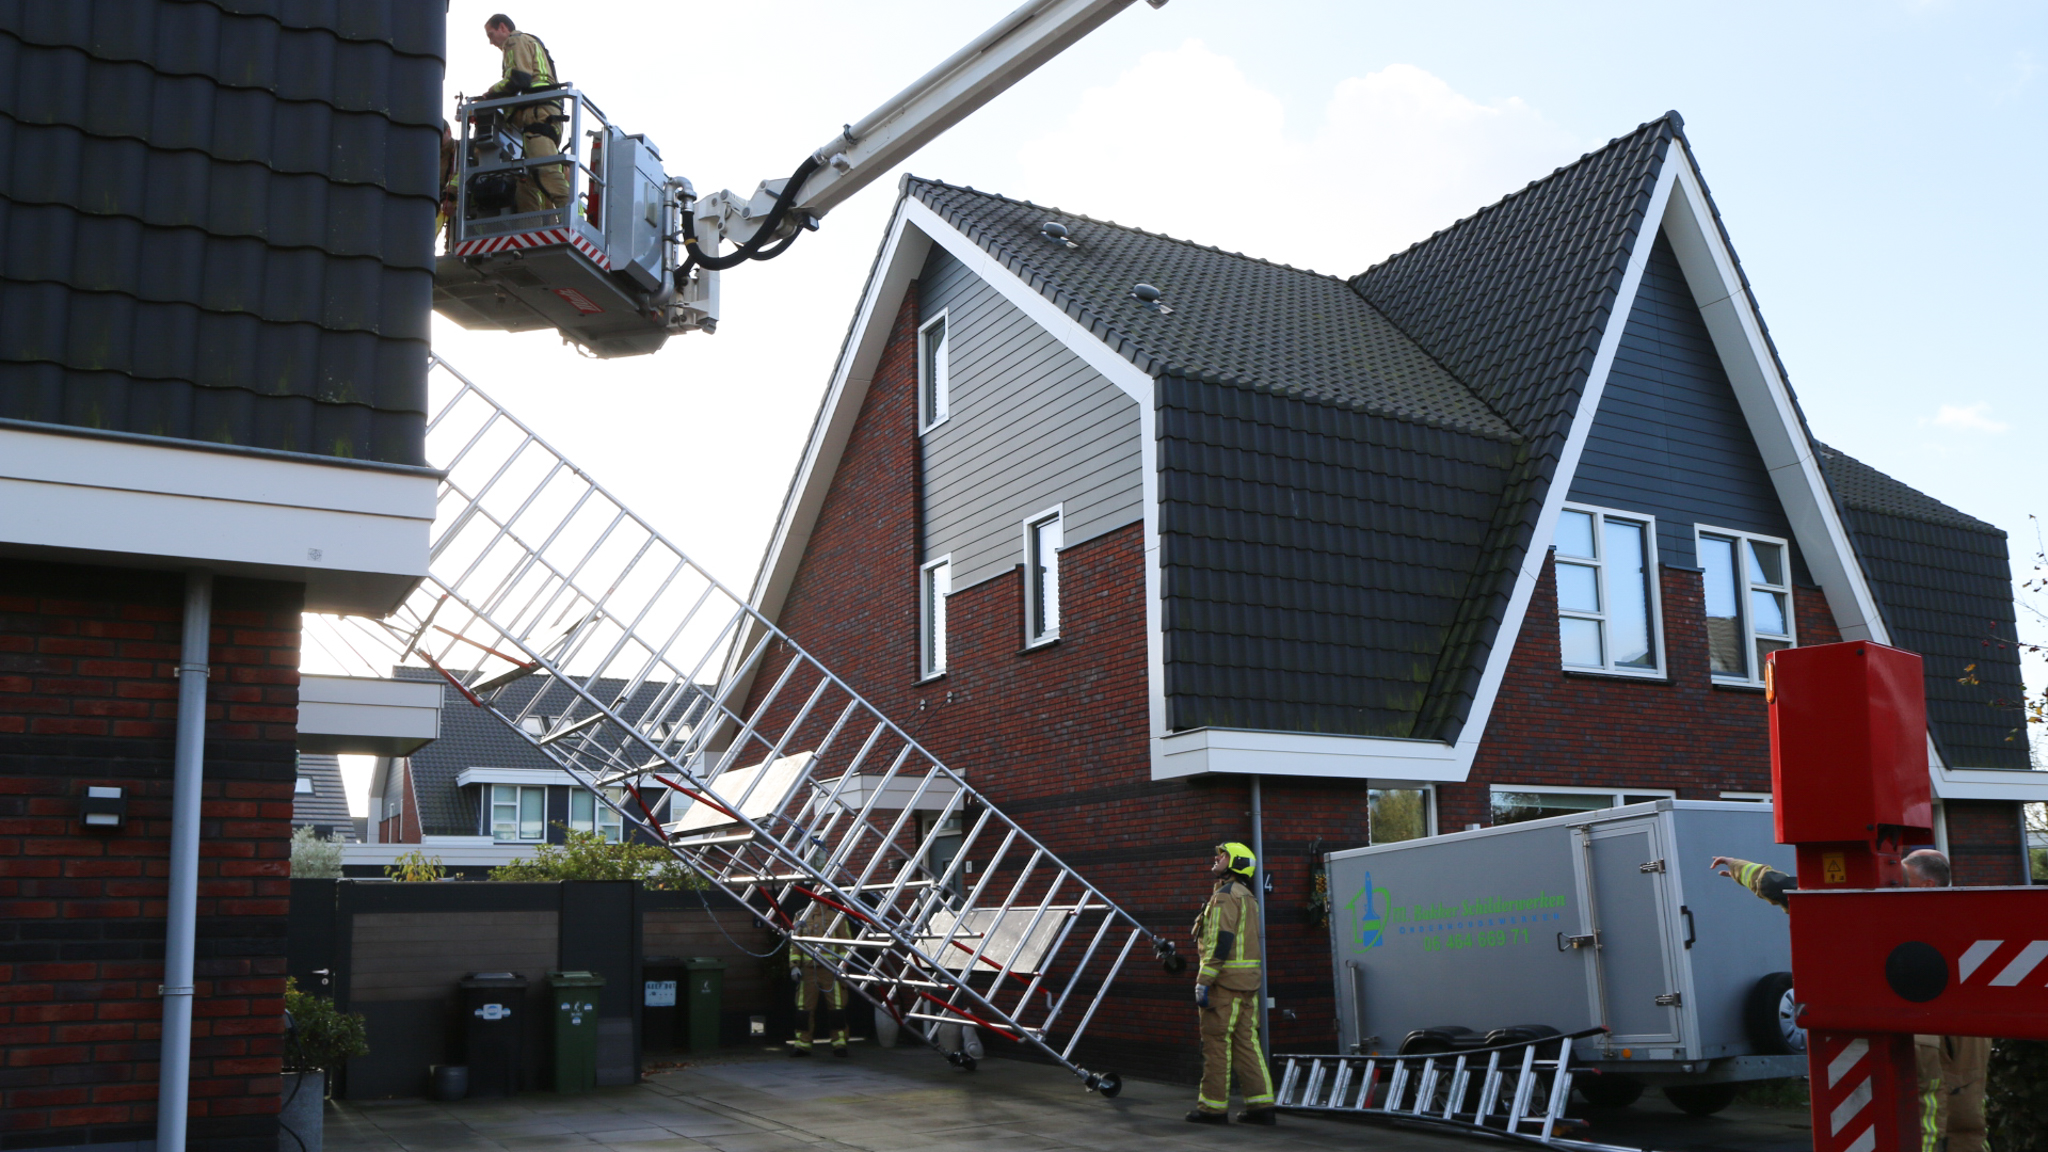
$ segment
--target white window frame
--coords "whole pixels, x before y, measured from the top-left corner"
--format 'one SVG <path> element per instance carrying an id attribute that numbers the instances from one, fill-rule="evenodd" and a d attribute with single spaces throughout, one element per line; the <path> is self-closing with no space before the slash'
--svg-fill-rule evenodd
<path id="1" fill-rule="evenodd" d="M 947 669 L 946 601 L 950 594 L 950 576 L 951 556 L 948 554 L 921 565 L 918 577 L 918 626 L 919 680 L 923 681 L 943 676 Z"/>
<path id="2" fill-rule="evenodd" d="M 594 832 L 608 842 L 621 842 L 624 837 L 623 819 L 616 811 L 607 805 L 592 790 L 578 787 L 570 789 L 568 828 L 574 831 Z M 586 800 L 591 810 L 589 819 L 581 818 L 577 812 L 580 800 Z"/>
<path id="3" fill-rule="evenodd" d="M 1762 662 L 1756 654 L 1757 635 L 1750 603 L 1751 593 L 1758 590 L 1782 593 L 1785 597 L 1786 633 L 1764 636 L 1765 639 L 1785 638 L 1788 647 L 1798 647 L 1795 591 L 1792 579 L 1792 554 L 1788 539 L 1752 532 L 1695 524 L 1695 561 L 1704 572 L 1704 564 L 1698 562 L 1701 539 L 1710 535 L 1735 541 L 1738 591 L 1738 608 L 1742 625 L 1742 650 L 1749 674 L 1745 676 L 1713 672 L 1710 655 L 1708 665 L 1711 680 L 1716 683 L 1753 686 L 1764 684 Z M 1784 583 L 1780 585 L 1758 584 L 1749 580 L 1745 545 L 1750 540 L 1779 547 L 1783 566 Z"/>
<path id="4" fill-rule="evenodd" d="M 484 786 L 484 834 L 501 843 L 539 843 L 546 841 L 547 811 L 546 785 L 489 784 Z M 526 837 L 521 830 L 519 813 L 523 805 L 523 794 L 530 791 L 541 795 L 541 817 L 538 835 Z M 496 811 L 499 802 L 498 798 L 500 789 L 511 792 L 513 815 L 513 836 L 501 840 L 496 833 L 497 824 Z"/>
<path id="5" fill-rule="evenodd" d="M 1023 520 L 1022 541 L 1024 562 L 1023 591 L 1024 647 L 1028 649 L 1050 644 L 1060 639 L 1059 553 L 1064 550 L 1064 527 L 1063 504 L 1057 504 Z M 1049 523 L 1053 525 L 1058 538 L 1049 559 L 1039 554 L 1036 530 Z M 1040 620 L 1036 593 L 1040 571 L 1048 577 L 1045 614 L 1049 620 Z"/>
<path id="6" fill-rule="evenodd" d="M 1752 791 L 1731 791 L 1723 790 L 1718 793 L 1719 799 L 1723 801 L 1750 802 L 1768 804 L 1773 801 L 1773 793 L 1766 791 L 1762 792 Z"/>
<path id="7" fill-rule="evenodd" d="M 1566 558 L 1556 552 L 1555 531 L 1552 538 L 1553 566 L 1572 565 L 1594 568 L 1601 611 L 1593 613 L 1565 609 L 1559 596 L 1558 618 L 1596 621 L 1600 629 L 1602 664 L 1597 666 L 1564 663 L 1560 634 L 1560 662 L 1562 668 L 1579 673 L 1662 680 L 1667 679 L 1657 546 L 1657 522 L 1652 515 L 1568 501 L 1562 510 L 1593 516 L 1593 541 L 1602 554 L 1590 562 L 1580 558 Z M 1649 668 L 1615 664 L 1608 624 L 1611 601 L 1604 545 L 1604 523 L 1609 517 L 1641 525 L 1645 536 L 1646 613 L 1650 636 L 1650 652 L 1653 663 Z"/>
<path id="8" fill-rule="evenodd" d="M 1489 783 L 1487 816 L 1490 822 L 1495 809 L 1494 798 L 1499 793 L 1520 794 L 1558 794 L 1604 796 L 1610 798 L 1609 808 L 1620 807 L 1627 796 L 1648 797 L 1659 799 L 1677 799 L 1676 789 L 1655 787 L 1602 787 L 1559 785 L 1521 785 Z M 1633 803 L 1646 802 L 1639 799 Z"/>
<path id="9" fill-rule="evenodd" d="M 950 388 L 950 334 L 949 309 L 942 309 L 937 315 L 919 325 L 917 336 L 917 376 L 919 433 L 926 433 L 944 423 L 949 418 Z M 929 332 L 936 327 L 940 329 L 936 358 L 931 356 Z"/>

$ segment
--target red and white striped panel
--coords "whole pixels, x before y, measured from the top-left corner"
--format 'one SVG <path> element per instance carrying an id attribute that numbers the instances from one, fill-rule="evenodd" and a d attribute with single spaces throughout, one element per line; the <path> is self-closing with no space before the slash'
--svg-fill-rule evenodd
<path id="1" fill-rule="evenodd" d="M 466 240 L 451 248 L 451 254 L 459 256 L 480 256 L 521 249 L 529 249 L 566 244 L 576 249 L 605 271 L 611 271 L 611 264 L 606 254 L 579 231 L 568 228 L 550 228 L 526 232 Z"/>

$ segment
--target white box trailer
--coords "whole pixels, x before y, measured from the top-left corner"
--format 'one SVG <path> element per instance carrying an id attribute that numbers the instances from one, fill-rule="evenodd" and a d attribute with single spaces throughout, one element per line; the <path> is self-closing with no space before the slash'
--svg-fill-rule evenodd
<path id="1" fill-rule="evenodd" d="M 1662 800 L 1646 803 L 1333 853 L 1327 857 L 1339 1033 L 1346 1053 L 1441 1051 L 1479 1044 L 1498 1029 L 1554 1029 L 1563 1034 L 1603 1025 L 1607 1032 L 1578 1042 L 1573 1057 L 1602 1071 L 1579 1085 L 1595 1104 L 1625 1104 L 1653 1084 L 1686 1110 L 1705 1114 L 1728 1104 L 1738 1082 L 1804 1074 L 1804 1037 L 1791 1022 L 1789 931 L 1785 913 L 1708 869 L 1713 856 L 1734 856 L 1794 871 L 1794 850 L 1775 843 L 1769 804 Z"/>

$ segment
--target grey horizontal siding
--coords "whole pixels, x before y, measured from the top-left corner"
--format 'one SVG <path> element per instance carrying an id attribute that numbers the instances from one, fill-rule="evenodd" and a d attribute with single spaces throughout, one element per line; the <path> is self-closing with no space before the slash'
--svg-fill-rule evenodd
<path id="1" fill-rule="evenodd" d="M 1022 520 L 1057 503 L 1064 507 L 1063 541 L 1068 547 L 1142 519 L 1140 411 L 1133 401 L 943 249 L 934 249 L 920 277 L 920 316 L 926 320 L 948 312 L 950 381 L 949 420 L 922 436 L 925 558 L 952 554 L 952 586 L 958 590 L 1008 571 L 1022 561 Z"/>
<path id="2" fill-rule="evenodd" d="M 1570 500 L 1657 517 L 1659 558 L 1665 564 L 1696 566 L 1694 527 L 1697 523 L 1791 539 L 1791 528 L 1670 243 L 1659 233 L 1569 493 Z M 1794 545 L 1794 575 L 1810 582 Z"/>

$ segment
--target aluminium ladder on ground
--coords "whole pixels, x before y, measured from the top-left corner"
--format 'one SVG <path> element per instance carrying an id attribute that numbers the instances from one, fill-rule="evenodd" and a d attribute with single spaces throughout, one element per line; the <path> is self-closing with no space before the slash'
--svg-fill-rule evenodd
<path id="1" fill-rule="evenodd" d="M 1510 1141 L 1587 1152 L 1633 1152 L 1637 1150 L 1564 1138 L 1562 1133 L 1581 1124 L 1564 1116 L 1574 1076 L 1598 1072 L 1572 1069 L 1570 1060 L 1573 1041 L 1605 1032 L 1597 1027 L 1569 1035 L 1559 1035 L 1449 1052 L 1405 1055 L 1274 1055 L 1280 1073 L 1276 1097 L 1277 1107 L 1306 1112 L 1348 1115 L 1431 1126 Z"/>
<path id="2" fill-rule="evenodd" d="M 433 357 L 434 385 L 453 390 L 427 423 L 428 458 L 442 468 L 427 578 L 391 618 L 307 616 L 308 644 L 385 676 L 398 664 L 429 667 L 598 795 L 628 826 L 648 830 L 687 866 L 937 1048 L 942 1025 L 974 1025 L 1041 1051 L 1108 1096 L 1121 1086 L 1115 1074 L 1081 1067 L 1076 1049 L 1138 945 L 1170 957 L 1173 947 L 1117 906 L 793 641 L 452 367 Z"/>

